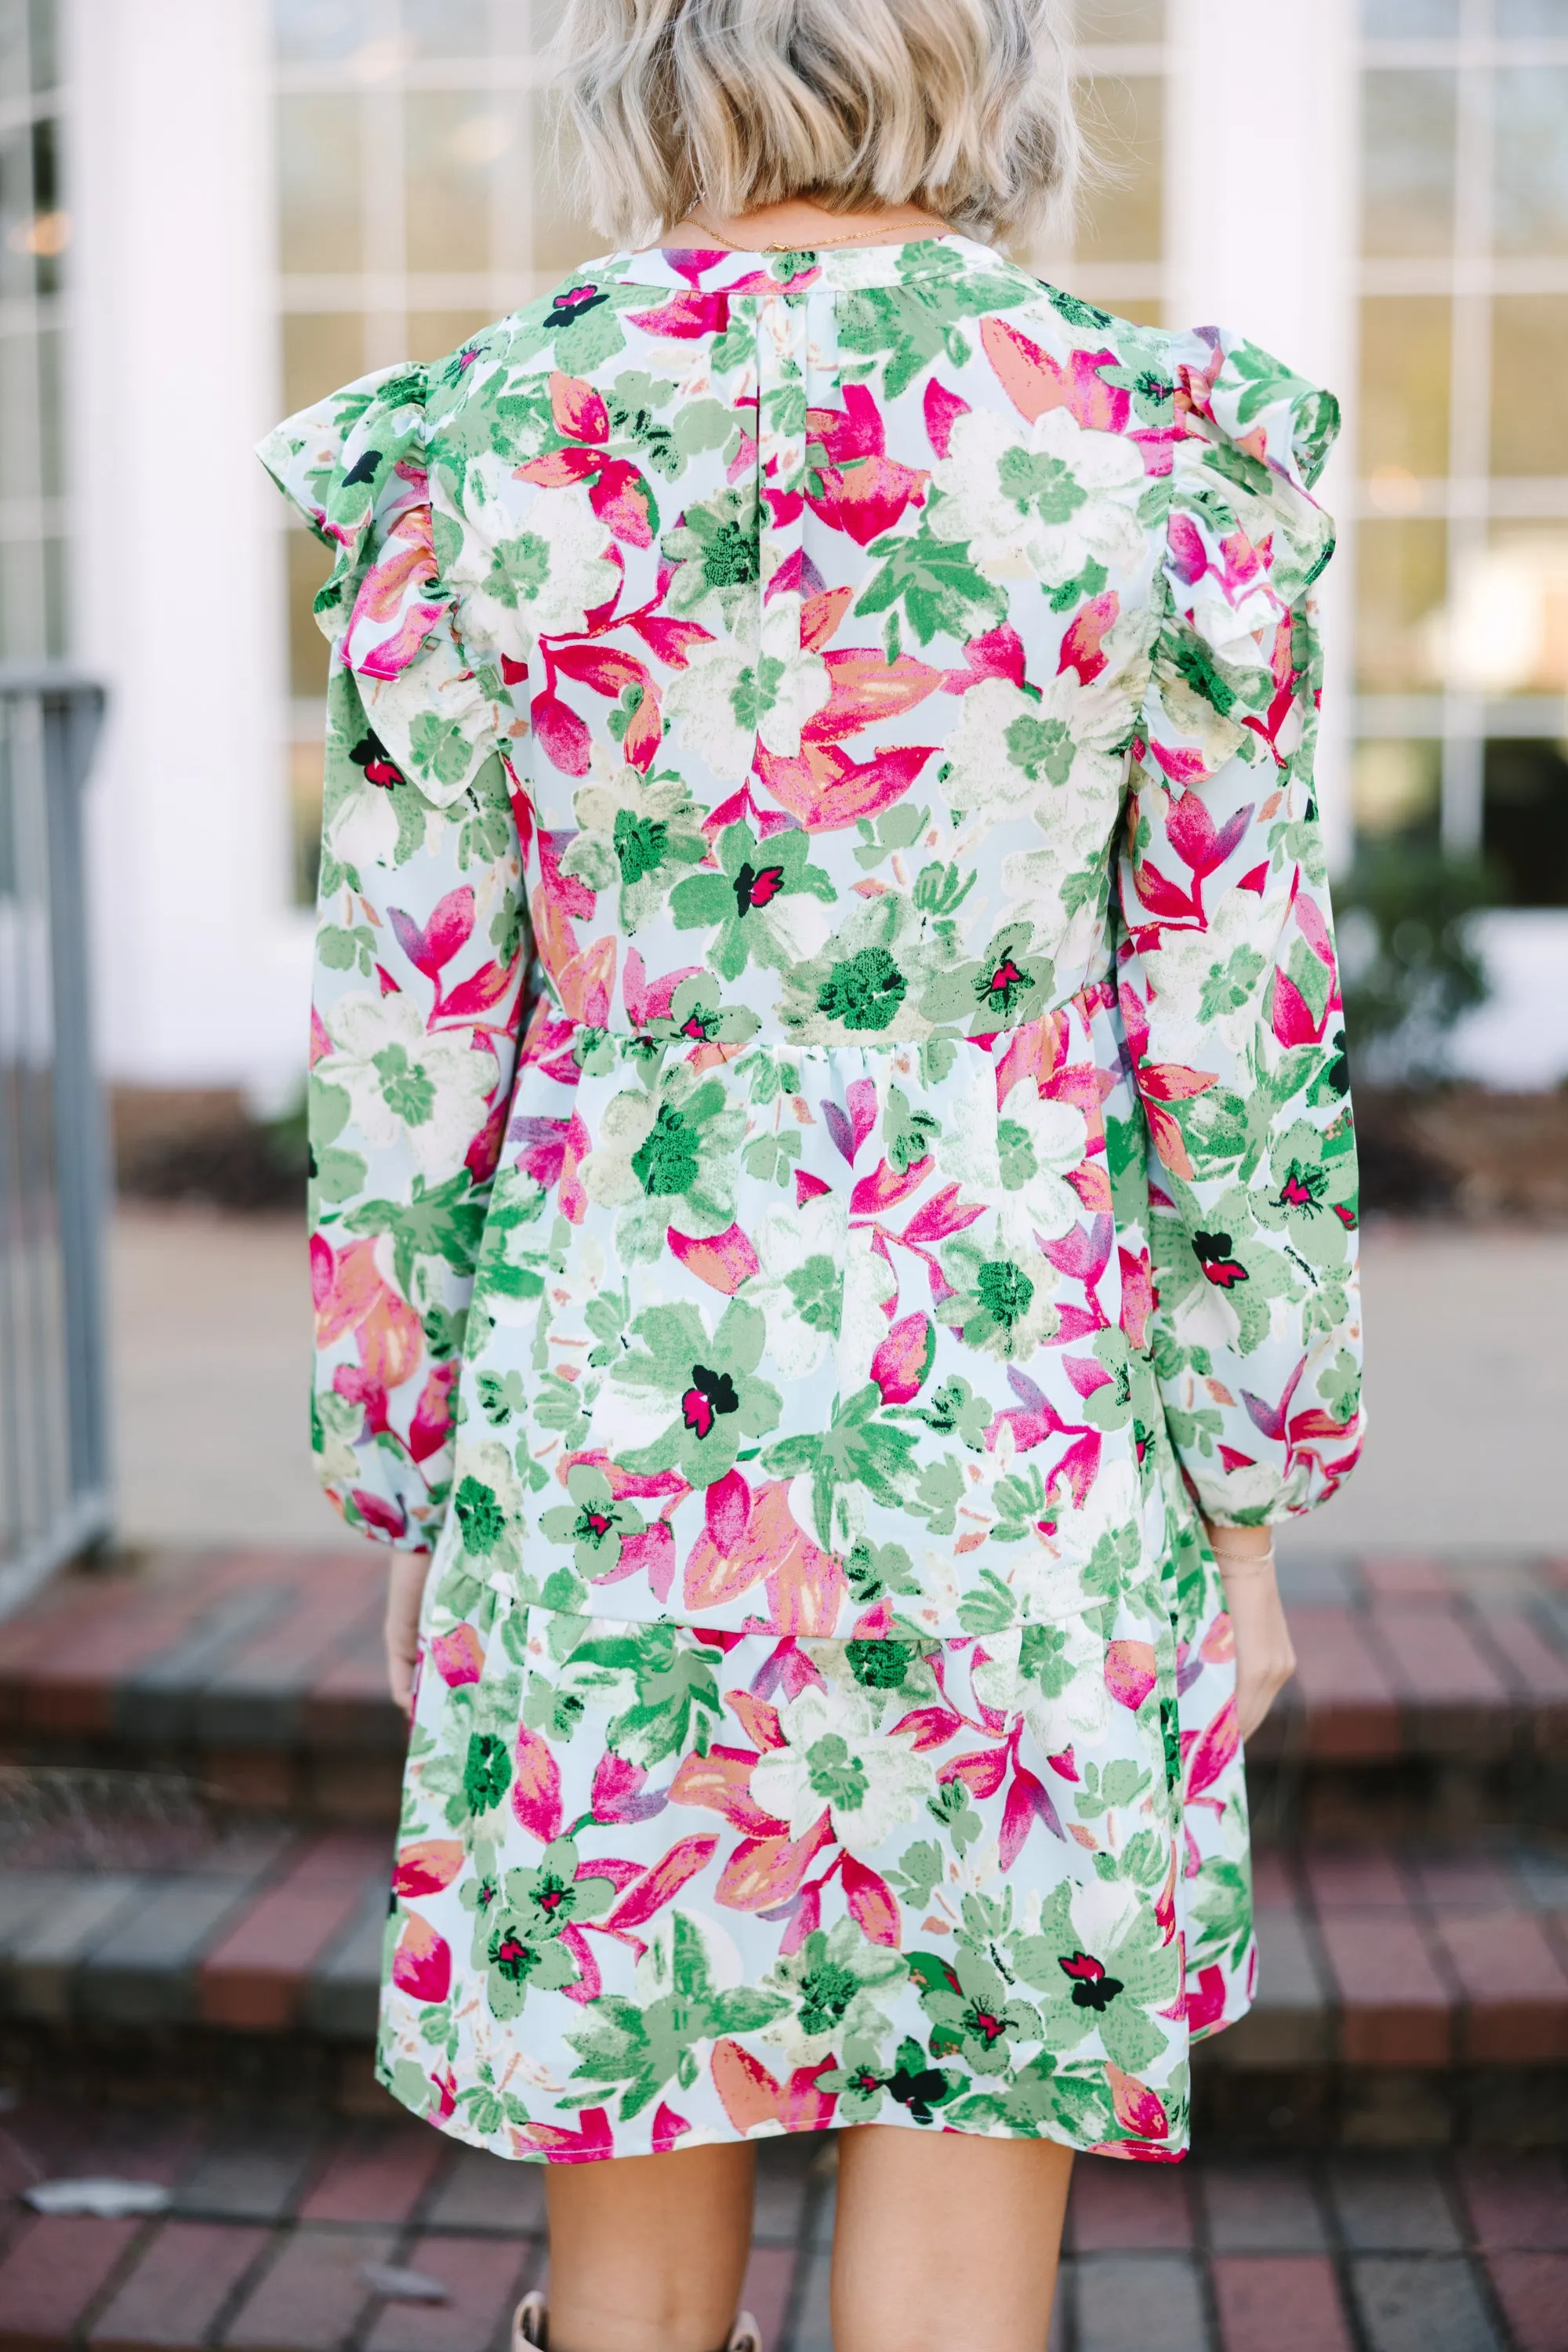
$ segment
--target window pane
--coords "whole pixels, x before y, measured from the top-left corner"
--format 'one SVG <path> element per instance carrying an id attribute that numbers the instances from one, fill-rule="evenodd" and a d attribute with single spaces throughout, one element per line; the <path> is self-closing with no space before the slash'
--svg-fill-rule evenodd
<path id="1" fill-rule="evenodd" d="M 1365 740 L 1355 747 L 1352 799 L 1356 830 L 1362 837 L 1385 839 L 1392 835 L 1436 841 L 1440 809 L 1441 747 L 1435 740 Z"/>
<path id="2" fill-rule="evenodd" d="M 1502 37 L 1562 37 L 1568 34 L 1568 12 L 1563 0 L 1496 0 L 1496 31 Z"/>
<path id="3" fill-rule="evenodd" d="M 1363 521 L 1357 537 L 1357 673 L 1362 691 L 1403 692 L 1426 690 L 1437 682 L 1434 639 L 1441 627 L 1447 569 L 1447 527 L 1441 520 Z"/>
<path id="4" fill-rule="evenodd" d="M 1075 38 L 1083 43 L 1147 43 L 1163 41 L 1165 30 L 1163 0 L 1079 0 L 1075 11 Z"/>
<path id="5" fill-rule="evenodd" d="M 1497 861 L 1509 879 L 1510 903 L 1529 907 L 1568 907 L 1568 764 L 1563 745 L 1548 740 L 1499 739 L 1489 741 L 1485 749 L 1482 846 L 1485 854 Z"/>
<path id="6" fill-rule="evenodd" d="M 329 647 L 318 626 L 312 609 L 314 596 L 332 568 L 331 553 L 305 528 L 291 528 L 287 534 L 290 696 L 297 699 L 313 699 L 325 695 L 328 677 Z"/>
<path id="7" fill-rule="evenodd" d="M 41 551 L 42 562 L 44 652 L 50 660 L 65 658 L 69 647 L 69 614 L 68 589 L 69 553 L 67 542 L 58 537 L 44 541 Z"/>
<path id="8" fill-rule="evenodd" d="M 36 93 L 53 89 L 59 78 L 57 7 L 54 0 L 31 0 L 29 10 L 29 38 L 32 89 Z"/>
<path id="9" fill-rule="evenodd" d="M 0 89 L 13 98 L 53 89 L 58 79 L 58 53 L 53 0 L 0 0 Z"/>
<path id="10" fill-rule="evenodd" d="M 27 15 L 26 0 L 0 0 L 0 89 L 9 97 L 18 96 L 27 89 L 29 79 Z"/>
<path id="11" fill-rule="evenodd" d="M 458 353 L 494 320 L 490 313 L 479 309 L 413 312 L 407 318 L 407 344 L 410 357 L 427 366 Z"/>
<path id="12" fill-rule="evenodd" d="M 1444 253 L 1451 248 L 1457 77 L 1439 71 L 1372 71 L 1364 75 L 1363 134 L 1363 249 L 1370 256 L 1405 256 Z"/>
<path id="13" fill-rule="evenodd" d="M 7 420 L 5 431 L 0 433 L 0 499 L 29 502 L 38 495 L 40 471 L 36 427 L 38 394 L 36 346 L 33 338 L 24 331 L 0 335 L 0 416 Z"/>
<path id="14" fill-rule="evenodd" d="M 46 498 L 60 497 L 65 491 L 65 387 L 63 377 L 65 338 L 59 330 L 47 327 L 37 335 L 39 419 L 39 491 Z"/>
<path id="15" fill-rule="evenodd" d="M 1568 142 L 1563 131 L 1568 121 L 1568 69 L 1534 68 L 1500 72 L 1495 77 L 1496 141 L 1495 241 L 1498 251 L 1509 254 L 1560 253 L 1568 249 Z"/>
<path id="16" fill-rule="evenodd" d="M 363 320 L 358 313 L 289 313 L 282 320 L 285 414 L 290 415 L 319 401 L 366 373 Z"/>
<path id="17" fill-rule="evenodd" d="M 535 169 L 532 183 L 532 259 L 535 269 L 550 279 L 563 276 L 584 259 L 604 251 L 605 239 L 571 205 L 571 184 L 577 153 L 576 142 L 569 130 L 563 129 L 558 163 L 548 142 L 552 133 L 545 94 L 536 91 L 531 101 L 532 153 L 550 162 Z"/>
<path id="18" fill-rule="evenodd" d="M 286 96 L 279 100 L 280 257 L 284 271 L 353 271 L 363 266 L 361 219 L 361 111 L 358 99 L 345 96 Z"/>
<path id="19" fill-rule="evenodd" d="M 482 56 L 489 53 L 489 0 L 403 0 L 403 26 L 416 56 L 458 58 Z"/>
<path id="20" fill-rule="evenodd" d="M 1363 0 L 1363 29 L 1370 38 L 1422 37 L 1446 37 L 1457 36 L 1459 28 L 1459 0 Z"/>
<path id="21" fill-rule="evenodd" d="M 274 23 L 279 57 L 288 61 L 332 61 L 346 58 L 370 37 L 368 0 L 274 0 Z"/>
<path id="22" fill-rule="evenodd" d="M 1454 667 L 1460 671 L 1459 684 L 1492 698 L 1524 693 L 1568 694 L 1568 521 L 1494 524 L 1485 551 L 1467 566 L 1456 590 L 1453 636 Z"/>
<path id="23" fill-rule="evenodd" d="M 1163 250 L 1163 138 L 1164 86 L 1161 77 L 1100 79 L 1079 84 L 1079 99 L 1090 140 L 1108 167 L 1106 179 L 1091 185 L 1076 249 L 1081 257 L 1111 260 L 1159 260 Z"/>
<path id="24" fill-rule="evenodd" d="M 1493 356 L 1492 472 L 1502 475 L 1552 476 L 1568 472 L 1568 448 L 1563 430 L 1563 386 L 1568 379 L 1568 297 L 1497 297 L 1493 306 Z"/>
<path id="25" fill-rule="evenodd" d="M 467 92 L 411 92 L 405 101 L 406 257 L 410 270 L 442 271 L 484 269 L 490 262 L 490 208 L 495 171 L 518 134 L 511 109 Z"/>
<path id="26" fill-rule="evenodd" d="M 31 293 L 34 271 L 33 250 L 37 231 L 32 184 L 32 142 L 26 126 L 14 128 L 0 142 L 0 297 L 25 299 Z"/>
<path id="27" fill-rule="evenodd" d="M 35 660 L 48 656 L 47 604 L 44 549 L 39 542 L 28 539 L 0 543 L 0 654 L 12 660 Z"/>
<path id="28" fill-rule="evenodd" d="M 1367 475 L 1436 477 L 1447 474 L 1448 458 L 1448 393 L 1451 327 L 1450 302 L 1443 297 L 1370 297 L 1362 305 L 1362 383 L 1361 446 L 1363 471 Z"/>

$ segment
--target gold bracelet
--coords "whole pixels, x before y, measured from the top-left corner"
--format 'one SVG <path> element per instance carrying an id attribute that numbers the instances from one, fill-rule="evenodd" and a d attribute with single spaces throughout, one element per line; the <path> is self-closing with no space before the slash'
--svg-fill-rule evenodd
<path id="1" fill-rule="evenodd" d="M 1223 1580 L 1227 1571 L 1273 1570 L 1277 1565 L 1275 1549 L 1272 1540 L 1263 1553 L 1244 1553 L 1222 1549 L 1211 1541 L 1210 1549 Z"/>

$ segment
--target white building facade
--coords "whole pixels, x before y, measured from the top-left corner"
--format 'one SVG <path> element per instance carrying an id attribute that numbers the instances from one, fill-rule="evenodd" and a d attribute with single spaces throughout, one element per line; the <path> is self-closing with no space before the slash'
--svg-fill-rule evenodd
<path id="1" fill-rule="evenodd" d="M 250 445 L 279 416 L 374 366 L 437 355 L 552 282 L 601 241 L 568 214 L 546 125 L 541 60 L 558 0 L 59 0 L 63 172 L 22 231 L 58 252 L 66 428 L 59 481 L 29 512 L 33 541 L 64 545 L 54 650 L 108 682 L 112 713 L 92 793 L 100 1039 L 110 1076 L 132 1085 L 243 1087 L 259 1104 L 281 1105 L 297 1087 L 303 1052 L 324 649 L 308 613 L 323 559 L 262 477 Z M 1470 1027 L 1464 1053 L 1508 1085 L 1549 1085 L 1568 1073 L 1568 454 L 1560 425 L 1568 343 L 1568 0 L 1080 0 L 1078 59 L 1091 128 L 1110 165 L 1073 251 L 1036 257 L 1056 278 L 1125 314 L 1173 325 L 1223 317 L 1342 395 L 1348 430 L 1321 491 L 1342 529 L 1327 585 L 1331 649 L 1321 795 L 1337 857 L 1348 860 L 1358 831 L 1489 851 L 1510 877 L 1511 906 L 1486 919 L 1500 993 Z M 25 516 L 0 499 L 0 538 L 19 539 Z"/>

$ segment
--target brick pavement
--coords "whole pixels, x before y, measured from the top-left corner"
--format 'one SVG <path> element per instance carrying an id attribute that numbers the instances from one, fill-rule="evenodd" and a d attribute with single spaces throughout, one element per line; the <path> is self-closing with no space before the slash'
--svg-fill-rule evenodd
<path id="1" fill-rule="evenodd" d="M 23 2107 L 0 2120 L 0 2352 L 494 2352 L 516 2294 L 543 2273 L 542 2183 L 537 2170 L 458 2148 L 408 2120 L 325 2126 L 305 2119 L 113 2116 L 57 2105 Z M 1561 2155 L 1360 2153 L 1144 2168 L 1080 2159 L 1070 2207 L 1052 2352 L 1560 2352 L 1568 2345 L 1568 2170 Z M 763 2322 L 770 2352 L 829 2352 L 826 2305 L 834 2203 L 833 2136 L 761 2144 L 756 2230 L 746 2297 Z M 117 2221 L 31 2215 L 15 2194 L 26 2179 L 107 2169 L 165 2181 L 174 2197 L 167 2216 Z M 428 2305 L 383 2301 L 363 2276 L 367 2262 L 416 2268 L 447 2286 L 447 2301 Z"/>

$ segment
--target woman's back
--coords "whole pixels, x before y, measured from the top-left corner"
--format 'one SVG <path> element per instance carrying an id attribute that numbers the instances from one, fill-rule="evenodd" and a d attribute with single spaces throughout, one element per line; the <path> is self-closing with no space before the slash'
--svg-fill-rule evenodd
<path id="1" fill-rule="evenodd" d="M 945 1635 L 1002 1604 L 1024 1619 L 1072 1609 L 1106 1527 L 1126 1529 L 1131 1564 L 1158 1556 L 1166 1422 L 1190 1479 L 1216 1516 L 1316 1500 L 1353 1454 L 1351 1140 L 1310 781 L 1316 660 L 1305 595 L 1332 541 L 1307 492 L 1332 436 L 1333 404 L 1247 345 L 1133 328 L 1049 289 L 986 247 L 947 236 L 842 254 L 650 251 L 596 263 L 425 377 L 374 378 L 275 435 L 267 459 L 342 550 L 321 607 L 354 688 L 331 759 L 326 898 L 342 883 L 344 922 L 327 928 L 317 1078 L 390 1159 L 342 1153 L 318 1254 L 330 1297 L 362 1279 L 338 1264 L 418 1180 L 447 1204 L 399 1246 L 429 1297 L 479 1239 L 469 1205 L 497 1162 L 443 1558 L 515 1568 L 557 1607 L 847 1634 L 870 1603 Z M 709 1557 L 710 1496 L 743 1465 L 735 1507 L 811 1469 L 810 1538 L 783 1591 L 762 1547 L 746 1576 Z M 434 1526 L 385 1415 L 329 1472 L 351 1510 Z M 577 1512 L 647 1479 L 685 1483 L 651 1528 L 584 1539 Z M 545 981 L 508 1091 L 524 900 Z M 410 1334 L 404 1390 L 444 1409 L 453 1373 Z M 388 866 L 388 924 L 374 937 L 353 901 L 371 861 Z M 892 1544 L 906 1565 L 884 1577 L 839 1563 Z M 353 1306 L 334 1341 L 359 1404 Z"/>
<path id="2" fill-rule="evenodd" d="M 1331 541 L 1310 495 L 1334 406 L 1247 344 L 1116 322 L 951 233 L 897 245 L 904 213 L 1018 234 L 1072 178 L 1068 70 L 1045 0 L 573 0 L 572 100 L 612 218 L 687 225 L 597 264 L 438 366 L 368 379 L 273 435 L 265 458 L 339 555 L 317 609 L 333 644 L 311 1111 L 321 1472 L 349 1522 L 431 1562 L 394 1565 L 388 1651 L 416 1689 L 379 2065 L 397 2096 L 465 2138 L 554 2167 L 552 2278 L 561 2342 L 709 2347 L 728 2323 L 750 2136 L 877 2123 L 845 2146 L 835 2325 L 844 2347 L 939 2342 L 951 2273 L 971 2309 L 953 2343 L 1041 2343 L 1067 2170 L 1047 2143 L 1169 2158 L 1187 2144 L 1190 2043 L 1245 2012 L 1255 1979 L 1238 1698 L 1255 1722 L 1289 1667 L 1262 1530 L 1333 1492 L 1360 1441 L 1353 1149 L 1312 775 L 1318 659 L 1308 592 Z M 690 2191 L 557 2184 L 679 2147 Z M 769 249 L 780 216 L 813 225 L 819 249 Z M 927 2135 L 912 2170 L 885 2143 Z"/>

